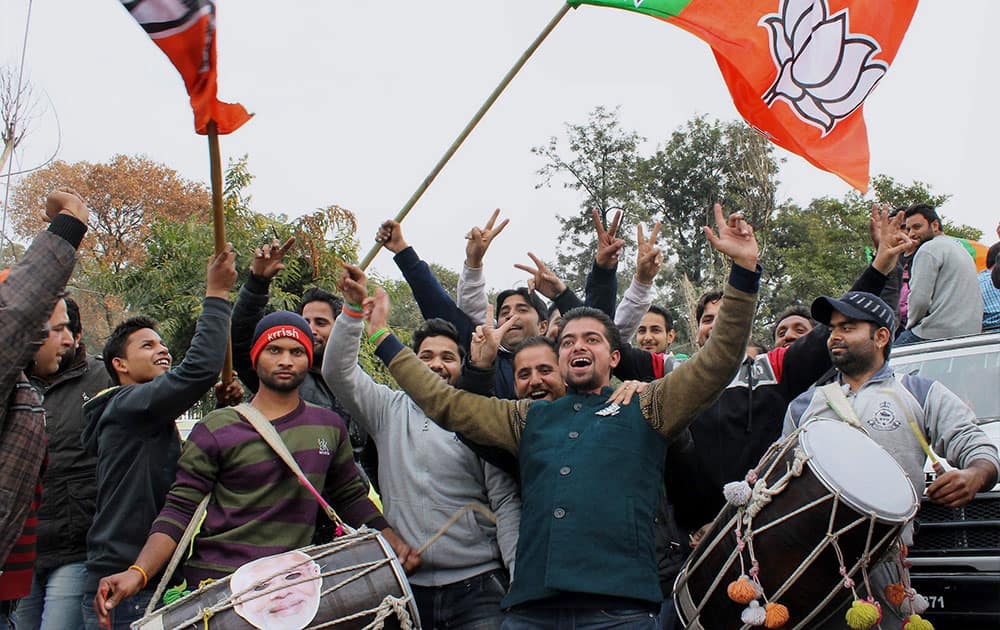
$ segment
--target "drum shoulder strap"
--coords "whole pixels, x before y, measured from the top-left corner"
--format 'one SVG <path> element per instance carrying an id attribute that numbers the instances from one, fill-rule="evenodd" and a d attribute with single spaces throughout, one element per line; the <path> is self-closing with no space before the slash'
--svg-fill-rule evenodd
<path id="1" fill-rule="evenodd" d="M 305 476 L 272 423 L 264 414 L 248 403 L 243 402 L 232 408 L 249 423 L 272 449 L 292 471 L 298 478 L 305 479 Z"/>
<path id="2" fill-rule="evenodd" d="M 835 381 L 826 385 L 816 388 L 823 394 L 827 401 L 828 405 L 842 421 L 864 431 L 864 428 L 857 414 L 844 393 L 839 382 Z"/>

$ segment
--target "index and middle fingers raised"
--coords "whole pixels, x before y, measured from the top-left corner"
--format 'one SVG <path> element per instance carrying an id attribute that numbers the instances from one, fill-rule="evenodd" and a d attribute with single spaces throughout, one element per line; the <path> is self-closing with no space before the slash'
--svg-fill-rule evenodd
<path id="1" fill-rule="evenodd" d="M 603 241 L 609 238 L 611 239 L 615 238 L 622 215 L 622 211 L 618 210 L 612 220 L 607 229 L 604 228 L 600 213 L 595 207 L 591 212 L 597 234 L 600 241 Z"/>
<path id="2" fill-rule="evenodd" d="M 541 274 L 550 271 L 542 260 L 529 251 L 528 255 L 535 264 L 535 268 L 526 265 L 515 263 L 514 267 L 523 271 L 525 271 L 533 275 Z"/>
<path id="3" fill-rule="evenodd" d="M 641 223 L 637 225 L 637 244 L 641 247 L 645 245 L 654 246 L 658 238 L 661 228 L 661 222 L 656 221 L 650 233 L 648 240 L 645 237 Z"/>

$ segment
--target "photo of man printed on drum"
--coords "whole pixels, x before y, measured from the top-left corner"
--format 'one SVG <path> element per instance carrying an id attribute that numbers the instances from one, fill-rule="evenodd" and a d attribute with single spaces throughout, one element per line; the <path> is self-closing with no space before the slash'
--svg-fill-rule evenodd
<path id="1" fill-rule="evenodd" d="M 254 627 L 264 630 L 302 630 L 313 620 L 319 607 L 322 582 L 320 566 L 307 554 L 297 550 L 259 559 L 243 565 L 232 574 L 229 587 L 234 595 L 242 593 L 234 607 L 235 612 Z"/>

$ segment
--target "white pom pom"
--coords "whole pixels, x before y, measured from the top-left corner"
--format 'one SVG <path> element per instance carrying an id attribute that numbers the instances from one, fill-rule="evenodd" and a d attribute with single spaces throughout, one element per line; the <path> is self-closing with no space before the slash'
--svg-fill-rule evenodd
<path id="1" fill-rule="evenodd" d="M 914 593 L 914 598 L 912 601 L 912 608 L 914 613 L 918 615 L 922 615 L 929 607 L 929 602 L 925 597 L 918 593 Z"/>
<path id="2" fill-rule="evenodd" d="M 724 484 L 723 493 L 725 498 L 728 503 L 737 507 L 746 505 L 749 501 L 752 495 L 752 489 L 746 481 L 735 481 Z"/>
<path id="3" fill-rule="evenodd" d="M 755 600 L 750 602 L 747 608 L 741 613 L 741 619 L 743 623 L 753 626 L 758 626 L 763 625 L 766 619 L 766 613 L 765 609 L 761 607 L 758 601 Z"/>

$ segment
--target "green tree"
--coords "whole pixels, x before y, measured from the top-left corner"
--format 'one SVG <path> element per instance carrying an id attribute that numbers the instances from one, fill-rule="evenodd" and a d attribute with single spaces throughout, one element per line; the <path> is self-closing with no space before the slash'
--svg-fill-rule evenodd
<path id="1" fill-rule="evenodd" d="M 605 228 L 616 210 L 623 210 L 623 218 L 618 232 L 619 236 L 627 238 L 639 212 L 637 193 L 639 189 L 634 180 L 639 166 L 638 146 L 644 139 L 636 133 L 622 128 L 618 111 L 597 106 L 584 124 L 566 124 L 566 139 L 552 136 L 546 145 L 533 147 L 531 152 L 543 158 L 546 163 L 537 173 L 542 177 L 538 187 L 551 185 L 554 180 L 561 180 L 564 187 L 581 193 L 580 210 L 565 216 L 558 216 L 562 236 L 553 270 L 570 286 L 582 289 L 585 277 L 590 268 L 596 245 L 591 209 L 597 209 Z"/>

